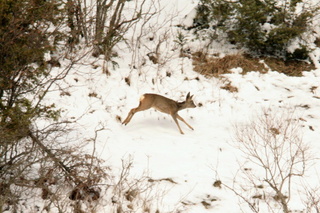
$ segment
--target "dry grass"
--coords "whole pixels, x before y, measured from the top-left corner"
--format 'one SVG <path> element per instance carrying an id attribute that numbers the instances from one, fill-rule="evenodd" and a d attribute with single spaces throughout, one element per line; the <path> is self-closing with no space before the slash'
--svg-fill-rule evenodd
<path id="1" fill-rule="evenodd" d="M 315 66 L 306 62 L 302 61 L 284 61 L 279 59 L 273 58 L 264 58 L 265 63 L 269 66 L 272 71 L 277 71 L 281 73 L 283 73 L 289 76 L 302 76 L 302 72 L 307 71 L 309 71 L 315 69 Z"/>
<path id="2" fill-rule="evenodd" d="M 251 58 L 247 56 L 241 55 L 243 54 L 228 55 L 222 58 L 212 58 L 206 57 L 203 55 L 199 53 L 195 53 L 194 55 L 193 53 L 193 63 L 195 71 L 196 71 L 204 75 L 217 77 L 222 74 L 230 73 L 230 69 L 240 67 L 243 69 L 243 73 L 245 73 L 251 71 L 256 71 L 265 72 L 267 71 L 265 67 L 262 63 L 259 63 L 259 59 Z"/>
<path id="3" fill-rule="evenodd" d="M 238 92 L 238 88 L 232 85 L 230 81 L 228 81 L 225 85 L 220 87 L 220 88 L 228 91 L 232 93 L 237 93 Z"/>
<path id="4" fill-rule="evenodd" d="M 254 58 L 247 55 L 239 54 L 232 55 L 228 55 L 222 58 L 209 57 L 204 54 L 200 52 L 193 53 L 193 63 L 195 71 L 206 76 L 212 77 L 217 77 L 223 74 L 230 73 L 231 68 L 236 68 L 241 67 L 243 71 L 242 74 L 252 71 L 257 71 L 265 74 L 268 70 L 267 65 L 271 70 L 280 72 L 290 76 L 302 76 L 302 71 L 309 71 L 315 69 L 314 65 L 303 61 L 288 61 L 286 62 L 280 59 L 272 58 Z M 264 63 L 260 61 L 263 59 Z"/>
<path id="5" fill-rule="evenodd" d="M 319 46 L 320 48 L 320 37 L 316 38 L 315 42 L 314 42 L 318 48 Z"/>

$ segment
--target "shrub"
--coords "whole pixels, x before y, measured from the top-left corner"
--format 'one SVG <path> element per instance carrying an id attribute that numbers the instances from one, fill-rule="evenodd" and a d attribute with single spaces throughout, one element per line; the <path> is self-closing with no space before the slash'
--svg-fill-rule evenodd
<path id="1" fill-rule="evenodd" d="M 286 59 L 290 56 L 290 59 L 305 59 L 309 52 L 308 48 L 302 46 L 298 47 L 300 54 L 289 54 L 288 47 L 294 39 L 301 38 L 302 34 L 309 30 L 310 22 L 316 13 L 305 9 L 298 13 L 297 4 L 303 4 L 301 0 L 287 0 L 280 2 L 273 0 L 244 0 L 233 2 L 225 0 L 201 0 L 197 10 L 197 15 L 194 21 L 195 30 L 206 29 L 220 29 L 227 33 L 230 42 L 247 49 L 249 54 L 256 56 L 273 56 Z"/>
<path id="2" fill-rule="evenodd" d="M 67 194 L 67 188 L 81 185 L 85 195 L 93 191 L 97 196 L 98 192 L 93 187 L 106 175 L 99 166 L 100 160 L 92 156 L 87 156 L 78 145 L 71 146 L 67 143 L 63 143 L 61 135 L 70 130 L 66 128 L 67 122 L 53 123 L 59 116 L 59 110 L 56 110 L 54 104 L 48 105 L 42 101 L 53 83 L 64 78 L 69 67 L 55 75 L 50 73 L 50 67 L 44 56 L 58 47 L 53 40 L 57 41 L 56 37 L 60 37 L 59 28 L 62 24 L 63 10 L 62 1 L 24 0 L 1 0 L 0 6 L 0 130 L 0 212 L 8 210 L 12 212 L 23 212 L 25 204 L 24 200 L 42 190 L 42 199 L 50 199 L 51 203 L 60 202 L 57 190 Z M 44 127 L 44 119 L 52 122 Z M 43 119 L 42 123 L 37 123 L 38 119 Z"/>
<path id="3" fill-rule="evenodd" d="M 230 187 L 236 194 L 248 204 L 253 212 L 259 212 L 262 208 L 270 212 L 280 212 L 280 208 L 285 213 L 292 212 L 291 198 L 295 195 L 294 190 L 300 190 L 300 181 L 307 177 L 305 175 L 307 171 L 314 162 L 315 159 L 311 147 L 303 140 L 303 136 L 301 130 L 302 127 L 299 118 L 293 109 L 277 110 L 268 109 L 263 109 L 263 110 L 246 124 L 242 123 L 235 126 L 235 139 L 234 146 L 242 152 L 244 159 L 241 168 L 234 181 L 234 188 Z M 295 183 L 294 179 L 300 180 Z"/>

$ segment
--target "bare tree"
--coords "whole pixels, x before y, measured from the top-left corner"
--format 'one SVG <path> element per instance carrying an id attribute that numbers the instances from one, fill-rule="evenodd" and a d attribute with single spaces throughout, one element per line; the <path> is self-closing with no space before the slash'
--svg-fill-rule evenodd
<path id="1" fill-rule="evenodd" d="M 290 212 L 289 204 L 293 189 L 297 189 L 293 182 L 294 177 L 303 177 L 306 171 L 308 164 L 312 159 L 310 153 L 310 148 L 303 142 L 300 128 L 299 119 L 294 116 L 294 112 L 289 110 L 285 112 L 273 112 L 270 110 L 264 110 L 262 114 L 251 121 L 246 125 L 236 125 L 235 130 L 236 131 L 235 138 L 236 142 L 235 147 L 239 149 L 243 154 L 247 162 L 240 170 L 244 178 L 244 182 L 237 181 L 238 186 L 238 190 L 232 187 L 237 193 L 242 195 L 245 200 L 255 212 L 259 212 L 260 204 L 257 200 L 262 201 L 266 204 L 271 213 L 275 207 L 271 207 L 274 202 L 280 204 L 284 213 Z M 246 195 L 238 191 L 244 192 L 252 191 L 256 194 Z M 254 168 L 245 165 L 250 165 Z"/>
<path id="2" fill-rule="evenodd" d="M 79 43 L 79 37 L 84 37 L 87 44 L 89 40 L 88 36 L 88 32 L 86 24 L 87 10 L 88 9 L 86 3 L 86 1 L 74 0 L 67 0 L 66 6 L 67 14 L 67 24 L 70 29 L 70 33 L 69 44 L 70 44 L 72 48 L 74 45 Z"/>
<path id="3" fill-rule="evenodd" d="M 112 51 L 115 45 L 124 39 L 124 34 L 137 22 L 144 16 L 143 10 L 146 0 L 136 1 L 135 4 L 134 11 L 130 13 L 127 12 L 124 16 L 125 9 L 125 5 L 130 3 L 125 0 L 98 0 L 96 6 L 96 12 L 95 35 L 94 45 L 95 43 L 94 55 L 96 56 L 104 53 L 106 61 L 110 61 L 112 56 Z"/>

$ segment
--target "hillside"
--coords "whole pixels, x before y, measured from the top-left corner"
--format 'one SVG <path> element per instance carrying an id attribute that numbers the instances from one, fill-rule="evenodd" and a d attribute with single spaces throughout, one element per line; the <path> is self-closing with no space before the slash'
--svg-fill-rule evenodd
<path id="1" fill-rule="evenodd" d="M 108 174 L 98 186 L 101 199 L 95 200 L 82 200 L 77 205 L 81 206 L 82 212 L 108 213 L 113 212 L 147 212 L 216 213 L 265 212 L 283 212 L 279 196 L 271 185 L 279 182 L 291 212 L 316 212 L 320 207 L 320 162 L 317 154 L 320 150 L 320 65 L 320 47 L 315 46 L 310 59 L 315 65 L 314 70 L 302 72 L 302 76 L 289 76 L 267 67 L 265 72 L 249 71 L 242 75 L 242 67 L 233 67 L 229 72 L 216 77 L 203 75 L 195 71 L 193 57 L 181 57 L 181 53 L 176 41 L 179 30 L 177 25 L 190 23 L 196 2 L 190 0 L 182 2 L 176 1 L 161 1 L 162 12 L 150 21 L 150 30 L 140 34 L 139 29 L 130 29 L 125 41 L 114 48 L 118 56 L 112 59 L 118 64 L 106 63 L 103 57 L 92 57 L 91 48 L 79 45 L 77 54 L 84 55 L 70 70 L 65 78 L 53 85 L 44 101 L 48 104 L 55 104 L 61 111 L 60 121 L 69 123 L 71 131 L 65 135 L 56 139 L 75 143 L 79 140 L 87 142 L 83 150 L 104 160 L 101 164 Z M 157 93 L 177 101 L 184 101 L 188 91 L 193 95 L 196 108 L 183 110 L 178 113 L 195 129 L 191 131 L 186 125 L 180 122 L 184 135 L 180 134 L 171 116 L 151 109 L 136 114 L 127 126 L 121 124 L 131 109 L 138 106 L 140 96 L 146 93 Z M 26 195 L 24 208 L 21 212 L 76 212 L 72 206 L 56 206 L 49 201 Z M 217 58 L 243 52 L 234 46 L 220 41 L 211 44 L 208 56 Z M 184 46 L 192 52 L 200 51 L 205 45 L 205 41 L 193 40 L 191 34 L 185 37 L 190 40 Z M 62 72 L 70 63 L 69 57 L 65 57 L 59 61 L 62 66 L 53 68 L 52 75 Z M 158 64 L 150 60 L 150 55 L 158 46 L 160 54 Z M 60 194 L 62 200 L 68 200 L 71 189 L 67 188 L 65 194 Z M 320 19 L 313 28 L 320 36 Z M 256 145 L 246 146 L 245 139 L 256 141 Z M 43 120 L 36 125 L 43 126 L 48 125 L 48 120 Z M 50 210 L 46 211 L 46 206 L 51 206 Z M 134 40 L 140 35 L 139 41 Z"/>

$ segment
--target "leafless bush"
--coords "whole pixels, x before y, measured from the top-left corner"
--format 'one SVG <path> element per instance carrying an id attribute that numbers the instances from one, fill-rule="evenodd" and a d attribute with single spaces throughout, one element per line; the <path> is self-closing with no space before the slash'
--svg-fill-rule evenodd
<path id="1" fill-rule="evenodd" d="M 292 191 L 298 189 L 294 182 L 295 178 L 302 178 L 308 168 L 308 163 L 312 160 L 310 148 L 304 143 L 300 129 L 299 120 L 295 115 L 293 111 L 277 112 L 273 112 L 269 109 L 263 110 L 262 114 L 256 117 L 247 124 L 239 124 L 235 126 L 235 147 L 242 152 L 245 162 L 241 167 L 235 179 L 234 186 L 230 187 L 238 196 L 248 204 L 253 212 L 258 212 L 262 209 L 266 209 L 270 212 L 277 212 L 273 206 L 277 203 L 284 213 L 290 212 L 289 203 L 292 196 Z"/>
<path id="2" fill-rule="evenodd" d="M 304 186 L 304 190 L 303 190 L 305 194 L 304 204 L 306 207 L 306 212 L 311 213 L 320 213 L 320 188 L 319 184 L 315 186 L 312 186 L 308 184 Z M 318 178 L 318 184 L 319 182 L 319 176 Z"/>
<path id="3" fill-rule="evenodd" d="M 159 212 L 157 205 L 167 192 L 163 189 L 159 190 L 158 186 L 161 181 L 169 181 L 169 183 L 174 184 L 175 182 L 170 179 L 153 180 L 149 177 L 147 173 L 134 177 L 131 170 L 133 165 L 133 162 L 131 158 L 127 160 L 122 160 L 122 169 L 119 177 L 114 179 L 117 182 L 111 187 L 112 195 L 111 199 L 113 206 L 113 212 L 121 213 L 124 212 Z"/>
<path id="4" fill-rule="evenodd" d="M 138 22 L 146 16 L 150 16 L 149 11 L 144 11 L 146 3 L 146 0 L 136 1 L 135 3 L 122 0 L 98 0 L 96 5 L 96 9 L 95 38 L 94 37 L 95 50 L 94 55 L 104 54 L 107 61 L 110 61 L 113 54 L 114 54 L 113 49 L 119 42 L 124 40 L 124 35 Z M 135 4 L 130 6 L 135 9 L 131 10 L 125 7 L 130 4 Z"/>
<path id="5" fill-rule="evenodd" d="M 146 64 L 146 57 L 154 64 L 163 65 L 168 59 L 166 58 L 171 57 L 167 55 L 168 44 L 171 40 L 169 38 L 171 33 L 169 29 L 165 29 L 167 25 L 171 25 L 173 21 L 176 14 L 172 14 L 172 16 L 168 16 L 160 21 L 159 17 L 164 8 L 165 7 L 159 3 L 162 1 L 156 0 L 151 0 L 149 4 L 145 11 L 148 16 L 143 17 L 139 25 L 135 25 L 132 29 L 133 29 L 133 35 L 128 44 L 133 51 L 132 57 L 132 61 L 133 65 L 136 69 L 140 69 L 140 66 Z M 156 23 L 152 23 L 151 24 L 151 20 L 155 21 L 157 19 Z M 148 52 L 142 51 L 142 46 L 146 51 Z"/>
<path id="6" fill-rule="evenodd" d="M 22 211 L 26 208 L 29 209 L 36 205 L 32 202 L 29 203 L 31 196 L 45 206 L 37 208 L 42 208 L 48 211 L 54 208 L 66 212 L 70 204 L 80 201 L 88 205 L 82 204 L 84 209 L 90 210 L 92 202 L 99 200 L 101 189 L 99 185 L 110 176 L 107 175 L 108 168 L 102 166 L 102 161 L 93 154 L 83 151 L 82 142 L 78 141 L 72 145 L 61 138 L 66 138 L 66 133 L 70 133 L 72 130 L 68 128 L 69 123 L 56 123 L 42 129 L 34 127 L 27 132 L 28 136 L 18 142 L 14 143 L 10 148 L 8 146 L 1 161 L 2 172 L 0 174 L 1 178 L 0 185 L 0 207 L 1 211 L 9 210 L 12 211 Z M 1 149 L 2 153 L 5 151 Z"/>
<path id="7" fill-rule="evenodd" d="M 120 43 L 131 39 L 138 39 L 135 35 L 128 38 L 125 36 L 129 33 L 134 29 L 139 29 L 141 26 L 141 33 L 144 33 L 145 29 L 150 28 L 147 24 L 153 16 L 159 12 L 157 8 L 157 0 L 148 1 L 144 0 L 135 1 L 117 0 L 100 0 L 94 1 L 82 0 L 84 1 L 76 0 L 68 0 L 66 4 L 67 14 L 68 15 L 67 24 L 70 29 L 70 39 L 69 43 L 73 46 L 79 43 L 79 38 L 83 38 L 87 46 L 93 46 L 93 51 L 92 55 L 96 57 L 103 55 L 106 62 L 104 66 L 104 72 L 108 73 L 107 66 L 110 61 L 114 67 L 117 63 L 112 59 L 119 56 L 115 48 Z M 140 25 L 137 27 L 137 22 Z"/>

